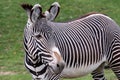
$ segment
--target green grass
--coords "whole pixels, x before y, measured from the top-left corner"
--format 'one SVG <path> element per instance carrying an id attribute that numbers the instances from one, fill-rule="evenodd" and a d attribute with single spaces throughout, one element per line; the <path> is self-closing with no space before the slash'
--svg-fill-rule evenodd
<path id="1" fill-rule="evenodd" d="M 53 0 L 1 0 L 0 3 L 0 80 L 30 80 L 31 78 L 31 77 L 24 67 L 24 59 L 23 42 L 22 44 L 23 36 L 23 31 L 27 20 L 27 16 L 25 12 L 20 6 L 21 3 L 29 3 L 34 5 L 36 3 L 40 3 L 42 6 L 44 11 L 49 8 L 49 6 L 55 1 Z M 120 3 L 120 0 L 81 0 L 55 0 L 59 2 L 61 6 L 61 10 L 59 15 L 56 20 L 57 21 L 65 21 L 77 18 L 89 12 L 93 12 L 93 11 L 102 13 L 106 14 L 116 21 L 119 25 L 120 23 L 120 14 L 119 16 L 120 11 L 119 7 Z M 116 78 L 114 74 L 109 70 L 106 70 L 105 73 L 108 80 L 116 80 Z M 91 75 L 89 75 L 81 78 L 71 79 L 72 80 L 92 80 Z M 3 74 L 2 72 L 12 72 L 8 74 Z M 70 79 L 66 79 L 64 80 L 68 80 Z"/>

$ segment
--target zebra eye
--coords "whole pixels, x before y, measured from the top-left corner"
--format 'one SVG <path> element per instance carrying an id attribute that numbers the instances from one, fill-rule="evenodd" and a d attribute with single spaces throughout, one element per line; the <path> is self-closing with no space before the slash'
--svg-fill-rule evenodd
<path id="1" fill-rule="evenodd" d="M 41 39 L 42 37 L 43 36 L 39 34 L 37 35 L 36 36 L 37 39 Z"/>

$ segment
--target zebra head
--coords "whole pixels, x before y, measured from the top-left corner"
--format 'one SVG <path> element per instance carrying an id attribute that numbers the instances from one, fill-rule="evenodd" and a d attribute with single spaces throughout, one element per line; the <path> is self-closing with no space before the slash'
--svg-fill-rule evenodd
<path id="1" fill-rule="evenodd" d="M 25 55 L 25 66 L 29 71 L 32 75 L 33 76 L 33 80 L 58 80 L 63 69 L 65 64 L 62 58 L 58 48 L 55 45 L 55 43 L 53 37 L 53 32 L 52 28 L 48 25 L 48 21 L 51 21 L 55 19 L 58 14 L 59 10 L 59 5 L 56 1 L 55 3 L 53 3 L 49 10 L 44 13 L 42 13 L 42 9 L 40 5 L 39 4 L 35 4 L 34 6 L 27 4 L 22 4 L 23 9 L 25 9 L 27 13 L 28 17 L 28 21 L 26 26 L 24 30 L 24 46 L 26 54 Z"/>

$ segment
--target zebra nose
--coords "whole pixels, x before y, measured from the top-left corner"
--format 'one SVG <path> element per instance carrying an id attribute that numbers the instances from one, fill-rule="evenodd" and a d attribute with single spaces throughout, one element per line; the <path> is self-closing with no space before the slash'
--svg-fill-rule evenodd
<path id="1" fill-rule="evenodd" d="M 61 62 L 56 65 L 58 70 L 58 73 L 61 73 L 63 70 L 65 66 L 65 62 Z"/>
<path id="2" fill-rule="evenodd" d="M 59 74 L 63 71 L 65 64 L 65 62 L 63 60 L 62 62 L 52 63 L 49 64 L 50 69 L 53 73 L 58 74 Z"/>
<path id="3" fill-rule="evenodd" d="M 58 74 L 62 72 L 65 66 L 65 62 L 63 61 L 64 62 L 60 62 L 56 64 L 57 69 L 56 67 L 57 71 L 56 69 L 56 74 Z"/>

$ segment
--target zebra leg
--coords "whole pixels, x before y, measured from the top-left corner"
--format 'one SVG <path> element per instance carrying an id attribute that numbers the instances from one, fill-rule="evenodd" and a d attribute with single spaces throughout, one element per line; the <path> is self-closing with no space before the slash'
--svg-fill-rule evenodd
<path id="1" fill-rule="evenodd" d="M 93 77 L 94 80 L 106 80 L 104 74 L 104 68 L 105 62 L 101 64 L 96 70 L 91 73 Z"/>
<path id="2" fill-rule="evenodd" d="M 117 76 L 118 80 L 120 80 L 120 63 L 119 66 L 113 66 L 111 67 L 116 76 Z"/>
<path id="3" fill-rule="evenodd" d="M 115 74 L 117 76 L 118 80 L 120 80 L 120 50 L 119 53 L 118 53 L 114 55 L 113 56 L 112 60 L 110 62 L 109 66 L 110 66 L 112 70 Z"/>

